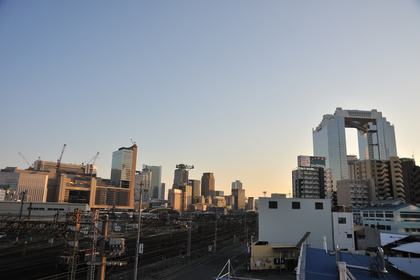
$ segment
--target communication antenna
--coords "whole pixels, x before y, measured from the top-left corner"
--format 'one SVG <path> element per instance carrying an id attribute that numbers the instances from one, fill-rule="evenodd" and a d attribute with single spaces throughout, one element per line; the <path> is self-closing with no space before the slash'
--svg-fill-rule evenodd
<path id="1" fill-rule="evenodd" d="M 268 192 L 264 191 L 263 190 L 264 197 L 266 197 L 266 193 Z"/>

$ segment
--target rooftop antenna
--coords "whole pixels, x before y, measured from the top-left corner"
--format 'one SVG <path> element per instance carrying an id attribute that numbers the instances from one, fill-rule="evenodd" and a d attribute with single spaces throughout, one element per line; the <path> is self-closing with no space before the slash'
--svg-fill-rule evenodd
<path id="1" fill-rule="evenodd" d="M 266 197 L 266 193 L 268 192 L 264 191 L 263 190 L 264 197 Z"/>

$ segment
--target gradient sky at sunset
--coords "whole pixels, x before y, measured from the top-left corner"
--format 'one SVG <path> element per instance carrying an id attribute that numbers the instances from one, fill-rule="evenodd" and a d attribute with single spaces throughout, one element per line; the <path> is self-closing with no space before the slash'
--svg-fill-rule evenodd
<path id="1" fill-rule="evenodd" d="M 1 107 L 0 168 L 16 166 L 22 169 L 29 167 L 17 152 L 20 152 L 31 162 L 39 158 L 53 162 L 59 158 L 63 144 L 67 144 L 62 162 L 80 164 L 100 152 L 97 162 L 100 177 L 110 178 L 112 152 L 123 146 L 131 146 L 130 138 L 139 145 L 138 164 L 159 165 L 163 166 L 163 181 L 169 188 L 172 184 L 175 165 L 182 163 L 196 166 L 189 174 L 192 179 L 201 179 L 203 172 L 214 172 L 217 189 L 230 193 L 231 181 L 242 180 L 247 196 L 263 196 L 263 190 L 269 194 L 291 192 L 291 174 L 297 164 L 297 155 L 312 155 L 312 131 L 320 122 L 324 114 L 333 114 L 336 108 L 366 110 L 377 109 L 395 126 L 398 156 L 403 157 L 420 157 L 420 1 L 284 1 L 280 0 L 144 1 L 0 1 L 0 87 Z M 354 155 L 358 149 L 352 142 L 347 152 Z M 351 140 L 355 140 L 355 131 L 349 131 Z"/>

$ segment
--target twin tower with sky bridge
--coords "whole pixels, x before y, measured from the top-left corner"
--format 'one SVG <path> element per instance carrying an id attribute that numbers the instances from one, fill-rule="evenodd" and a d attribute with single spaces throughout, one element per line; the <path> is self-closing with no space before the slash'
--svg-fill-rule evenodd
<path id="1" fill-rule="evenodd" d="M 313 148 L 314 156 L 321 156 L 326 158 L 326 167 L 330 169 L 332 174 L 333 188 L 336 191 L 336 183 L 340 180 L 349 179 L 348 160 L 345 128 L 353 128 L 357 130 L 358 145 L 359 151 L 359 160 L 389 160 L 390 157 L 397 156 L 397 152 L 394 126 L 390 124 L 382 114 L 375 109 L 370 111 L 354 110 L 344 110 L 338 107 L 333 115 L 331 114 L 324 115 L 321 122 L 313 131 Z"/>

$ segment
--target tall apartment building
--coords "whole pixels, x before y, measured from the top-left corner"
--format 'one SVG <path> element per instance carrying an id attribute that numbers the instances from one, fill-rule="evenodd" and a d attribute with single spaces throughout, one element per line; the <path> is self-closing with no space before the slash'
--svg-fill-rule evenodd
<path id="1" fill-rule="evenodd" d="M 193 199 L 201 196 L 201 193 L 200 180 L 189 180 L 189 183 L 188 183 L 192 188 L 192 197 Z"/>
<path id="2" fill-rule="evenodd" d="M 326 157 L 327 161 L 326 167 L 332 170 L 333 189 L 336 190 L 336 183 L 338 180 L 349 179 L 348 163 L 347 158 L 346 136 L 345 131 L 346 128 L 352 128 L 357 129 L 358 133 L 359 159 L 363 160 L 367 159 L 388 160 L 397 154 L 394 126 L 389 123 L 386 118 L 382 117 L 382 113 L 374 109 L 370 111 L 350 110 L 344 110 L 338 107 L 333 115 L 329 114 L 323 116 L 321 123 L 313 130 L 313 144 L 314 156 L 321 156 Z"/>
<path id="3" fill-rule="evenodd" d="M 241 181 L 239 180 L 234 181 L 236 182 L 232 182 L 232 189 L 243 189 L 243 186 Z"/>
<path id="4" fill-rule="evenodd" d="M 420 205 L 420 167 L 416 165 L 414 159 L 401 159 L 402 170 L 403 172 L 403 177 L 405 193 L 405 199 L 406 203 L 416 205 Z"/>
<path id="5" fill-rule="evenodd" d="M 206 172 L 208 173 L 203 173 L 201 181 L 201 195 L 205 196 L 203 197 L 209 197 L 207 196 L 214 197 L 215 195 L 215 181 L 214 174 L 210 172 Z"/>
<path id="6" fill-rule="evenodd" d="M 152 193 L 150 198 L 157 199 L 164 199 L 164 193 L 161 193 L 161 184 L 162 170 L 162 166 L 155 166 L 143 164 L 143 170 L 146 169 L 150 170 L 151 174 L 151 182 L 150 189 Z"/>
<path id="7" fill-rule="evenodd" d="M 373 179 L 375 182 L 375 197 L 382 199 L 387 199 L 392 198 L 396 199 L 405 200 L 403 177 L 401 161 L 398 157 L 390 157 L 390 160 L 366 160 L 360 161 L 355 164 L 356 174 L 356 180 L 360 180 Z"/>
<path id="8" fill-rule="evenodd" d="M 292 176 L 293 198 L 326 198 L 326 180 L 325 159 L 324 157 L 320 157 L 298 156 L 298 168 L 292 171 Z"/>
<path id="9" fill-rule="evenodd" d="M 348 179 L 346 180 L 339 180 L 337 183 L 337 205 L 348 207 L 366 207 L 370 205 L 370 202 L 376 200 L 375 183 L 373 179 L 359 180 Z"/>

